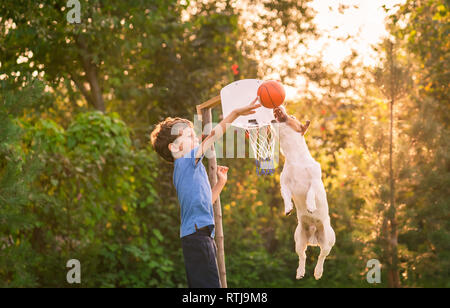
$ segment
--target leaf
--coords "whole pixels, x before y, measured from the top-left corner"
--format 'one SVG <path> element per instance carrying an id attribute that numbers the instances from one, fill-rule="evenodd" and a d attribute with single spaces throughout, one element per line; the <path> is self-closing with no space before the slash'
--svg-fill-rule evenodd
<path id="1" fill-rule="evenodd" d="M 56 179 L 53 178 L 50 180 L 52 185 L 56 187 L 57 186 L 58 186 L 59 181 Z"/>
<path id="2" fill-rule="evenodd" d="M 158 229 L 154 229 L 152 230 L 154 235 L 155 235 L 158 240 L 162 242 L 164 238 L 161 233 Z"/>

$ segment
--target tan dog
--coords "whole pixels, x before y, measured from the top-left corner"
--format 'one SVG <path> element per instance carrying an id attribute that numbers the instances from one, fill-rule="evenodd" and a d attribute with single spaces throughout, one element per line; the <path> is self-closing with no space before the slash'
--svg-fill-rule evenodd
<path id="1" fill-rule="evenodd" d="M 314 160 L 309 151 L 303 136 L 309 127 L 309 120 L 303 125 L 293 117 L 286 114 L 284 107 L 274 108 L 274 115 L 276 119 L 272 123 L 278 127 L 281 151 L 285 158 L 285 162 L 280 180 L 282 196 L 284 200 L 286 215 L 290 214 L 293 209 L 292 198 L 296 206 L 298 225 L 294 235 L 296 251 L 299 257 L 299 263 L 296 278 L 300 279 L 304 277 L 307 246 L 320 246 L 320 253 L 314 273 L 315 279 L 320 279 L 323 273 L 323 264 L 335 243 L 335 233 L 331 226 L 325 189 L 321 177 L 321 168 L 319 163 Z"/>

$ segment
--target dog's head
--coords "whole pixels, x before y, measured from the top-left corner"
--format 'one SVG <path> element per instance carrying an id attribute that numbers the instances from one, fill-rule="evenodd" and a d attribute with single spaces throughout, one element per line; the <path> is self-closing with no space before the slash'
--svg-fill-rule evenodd
<path id="1" fill-rule="evenodd" d="M 273 113 L 275 118 L 276 119 L 272 121 L 272 125 L 278 128 L 279 133 L 281 138 L 285 135 L 296 133 L 300 133 L 301 137 L 305 134 L 309 126 L 309 121 L 306 122 L 306 125 L 304 125 L 297 123 L 289 125 L 287 122 L 289 117 L 295 119 L 295 117 L 287 114 L 284 106 L 280 106 L 273 109 Z"/>
<path id="2" fill-rule="evenodd" d="M 281 152 L 286 158 L 291 157 L 290 159 L 294 159 L 301 153 L 305 153 L 308 151 L 307 146 L 305 140 L 303 136 L 306 132 L 309 126 L 310 122 L 308 120 L 304 126 L 299 121 L 290 121 L 290 117 L 291 118 L 295 119 L 295 117 L 289 116 L 286 112 L 285 108 L 283 106 L 273 109 L 275 120 L 272 121 L 272 125 L 275 129 L 276 134 L 279 139 Z"/>

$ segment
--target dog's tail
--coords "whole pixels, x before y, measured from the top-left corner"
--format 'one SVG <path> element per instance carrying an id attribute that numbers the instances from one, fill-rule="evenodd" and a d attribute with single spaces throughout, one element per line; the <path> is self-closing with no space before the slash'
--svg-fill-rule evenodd
<path id="1" fill-rule="evenodd" d="M 309 228 L 308 232 L 309 234 L 308 244 L 314 246 L 318 245 L 319 244 L 317 238 L 317 229 L 315 225 L 310 225 Z"/>

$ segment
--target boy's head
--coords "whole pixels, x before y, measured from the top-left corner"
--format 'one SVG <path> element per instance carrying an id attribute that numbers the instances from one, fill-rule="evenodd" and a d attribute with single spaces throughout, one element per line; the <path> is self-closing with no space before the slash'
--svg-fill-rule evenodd
<path id="1" fill-rule="evenodd" d="M 151 142 L 153 147 L 158 154 L 167 161 L 172 162 L 176 159 L 182 156 L 197 146 L 199 143 L 194 131 L 192 122 L 188 120 L 180 118 L 171 118 L 169 117 L 156 125 L 150 136 Z"/>

